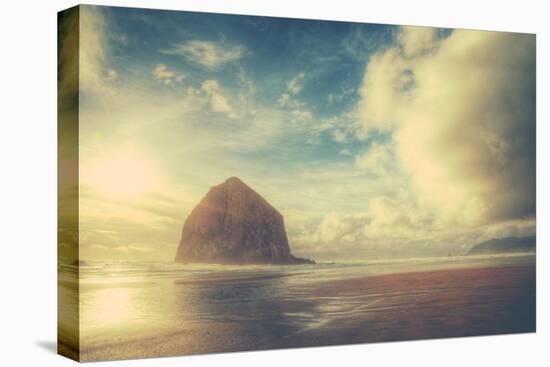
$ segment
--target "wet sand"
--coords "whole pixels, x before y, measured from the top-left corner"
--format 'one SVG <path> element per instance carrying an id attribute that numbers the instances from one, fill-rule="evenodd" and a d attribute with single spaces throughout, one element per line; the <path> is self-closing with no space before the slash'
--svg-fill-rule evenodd
<path id="1" fill-rule="evenodd" d="M 80 359 L 84 361 L 151 357 L 331 345 L 483 335 L 535 332 L 535 266 L 529 265 L 440 270 L 371 276 L 330 281 L 312 286 L 303 296 L 274 299 L 235 312 L 254 316 L 254 306 L 260 311 L 266 308 L 272 311 L 269 317 L 239 319 L 235 317 L 181 321 L 154 329 L 117 330 L 105 330 L 95 335 L 82 338 Z"/>
<path id="2" fill-rule="evenodd" d="M 395 341 L 402 340 L 440 338 L 532 332 L 536 331 L 536 295 L 535 266 L 503 267 L 459 269 L 385 275 L 334 282 L 321 287 L 314 291 L 321 297 L 352 297 L 360 293 L 369 293 L 371 300 L 363 320 L 339 320 L 337 325 L 332 326 L 350 343 Z M 337 344 L 338 338 L 325 338 L 329 333 L 322 335 L 317 331 L 313 331 L 310 336 Z"/>

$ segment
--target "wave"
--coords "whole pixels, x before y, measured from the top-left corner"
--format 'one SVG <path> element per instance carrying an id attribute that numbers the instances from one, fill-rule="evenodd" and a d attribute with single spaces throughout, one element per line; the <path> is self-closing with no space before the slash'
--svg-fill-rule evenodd
<path id="1" fill-rule="evenodd" d="M 148 262 L 116 261 L 112 262 L 100 261 L 86 261 L 85 265 L 78 267 L 74 264 L 59 264 L 59 274 L 77 274 L 81 282 L 92 283 L 151 281 L 157 279 L 170 279 L 181 284 L 188 284 L 194 282 L 212 282 L 228 280 L 257 281 L 282 278 L 294 275 L 303 280 L 313 281 L 317 279 L 329 280 L 334 278 L 351 277 L 362 275 L 382 274 L 442 268 L 495 265 L 502 265 L 526 262 L 534 262 L 535 255 L 531 253 L 521 254 L 502 254 L 436 257 L 418 257 L 345 261 L 327 261 L 314 264 L 292 265 L 228 265 L 206 264 L 180 264 L 169 262 Z"/>

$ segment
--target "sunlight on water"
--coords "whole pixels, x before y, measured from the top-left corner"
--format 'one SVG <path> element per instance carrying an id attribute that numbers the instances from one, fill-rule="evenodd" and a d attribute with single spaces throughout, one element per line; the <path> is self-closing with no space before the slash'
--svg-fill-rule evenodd
<path id="1" fill-rule="evenodd" d="M 473 256 L 434 258 L 395 259 L 285 266 L 256 265 L 238 266 L 204 265 L 187 265 L 155 262 L 127 263 L 90 262 L 80 268 L 81 340 L 86 351 L 86 345 L 99 347 L 107 341 L 113 345 L 137 337 L 146 339 L 155 335 L 177 333 L 190 336 L 184 342 L 185 348 L 195 348 L 199 351 L 220 350 L 237 342 L 244 346 L 261 342 L 253 336 L 260 331 L 265 339 L 266 330 L 270 331 L 268 344 L 284 343 L 303 334 L 340 325 L 353 328 L 355 320 L 366 320 L 389 308 L 397 312 L 407 312 L 411 305 L 430 295 L 422 290 L 399 289 L 390 292 L 384 288 L 363 292 L 344 292 L 337 295 L 314 292 L 320 287 L 331 282 L 361 277 L 397 273 L 414 272 L 437 269 L 474 268 L 497 266 L 532 265 L 535 261 L 535 254 L 509 256 Z M 219 335 L 229 326 L 231 339 L 217 342 L 209 341 L 207 346 L 196 344 L 195 338 L 201 336 L 210 341 L 209 335 Z M 73 266 L 63 266 L 60 273 L 72 271 Z M 442 295 L 449 290 L 438 290 Z M 93 347 L 88 353 L 95 353 Z M 158 348 L 163 348 L 164 340 Z"/>
<path id="2" fill-rule="evenodd" d="M 91 325 L 100 325 L 103 323 L 116 327 L 132 319 L 135 315 L 133 314 L 131 294 L 130 289 L 126 288 L 107 288 L 98 290 L 94 293 L 92 297 L 87 298 L 87 305 L 85 314 L 89 314 L 89 310 L 93 310 L 93 317 L 84 320 Z"/>

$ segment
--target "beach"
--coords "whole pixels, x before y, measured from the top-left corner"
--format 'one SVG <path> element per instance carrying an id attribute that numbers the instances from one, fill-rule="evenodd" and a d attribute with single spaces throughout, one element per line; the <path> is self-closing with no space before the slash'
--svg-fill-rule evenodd
<path id="1" fill-rule="evenodd" d="M 81 280 L 80 360 L 87 361 L 242 351 L 332 345 L 532 332 L 536 329 L 534 255 L 499 258 L 442 259 L 438 261 L 385 262 L 344 266 L 339 264 L 281 267 L 220 268 L 214 271 L 201 268 L 159 271 L 156 267 L 147 271 L 148 276 L 137 275 L 135 270 L 118 270 L 100 278 L 97 274 Z"/>

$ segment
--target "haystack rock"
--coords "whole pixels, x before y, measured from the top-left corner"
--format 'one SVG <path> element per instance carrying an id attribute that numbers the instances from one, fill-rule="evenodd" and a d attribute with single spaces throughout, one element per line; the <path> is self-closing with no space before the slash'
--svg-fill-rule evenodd
<path id="1" fill-rule="evenodd" d="M 181 238 L 175 259 L 175 262 L 235 264 L 291 264 L 314 263 L 312 260 L 296 257 L 291 254 L 284 225 L 283 216 L 262 197 L 238 178 L 232 177 L 221 184 L 211 188 L 207 194 L 192 211 L 184 223 Z"/>

